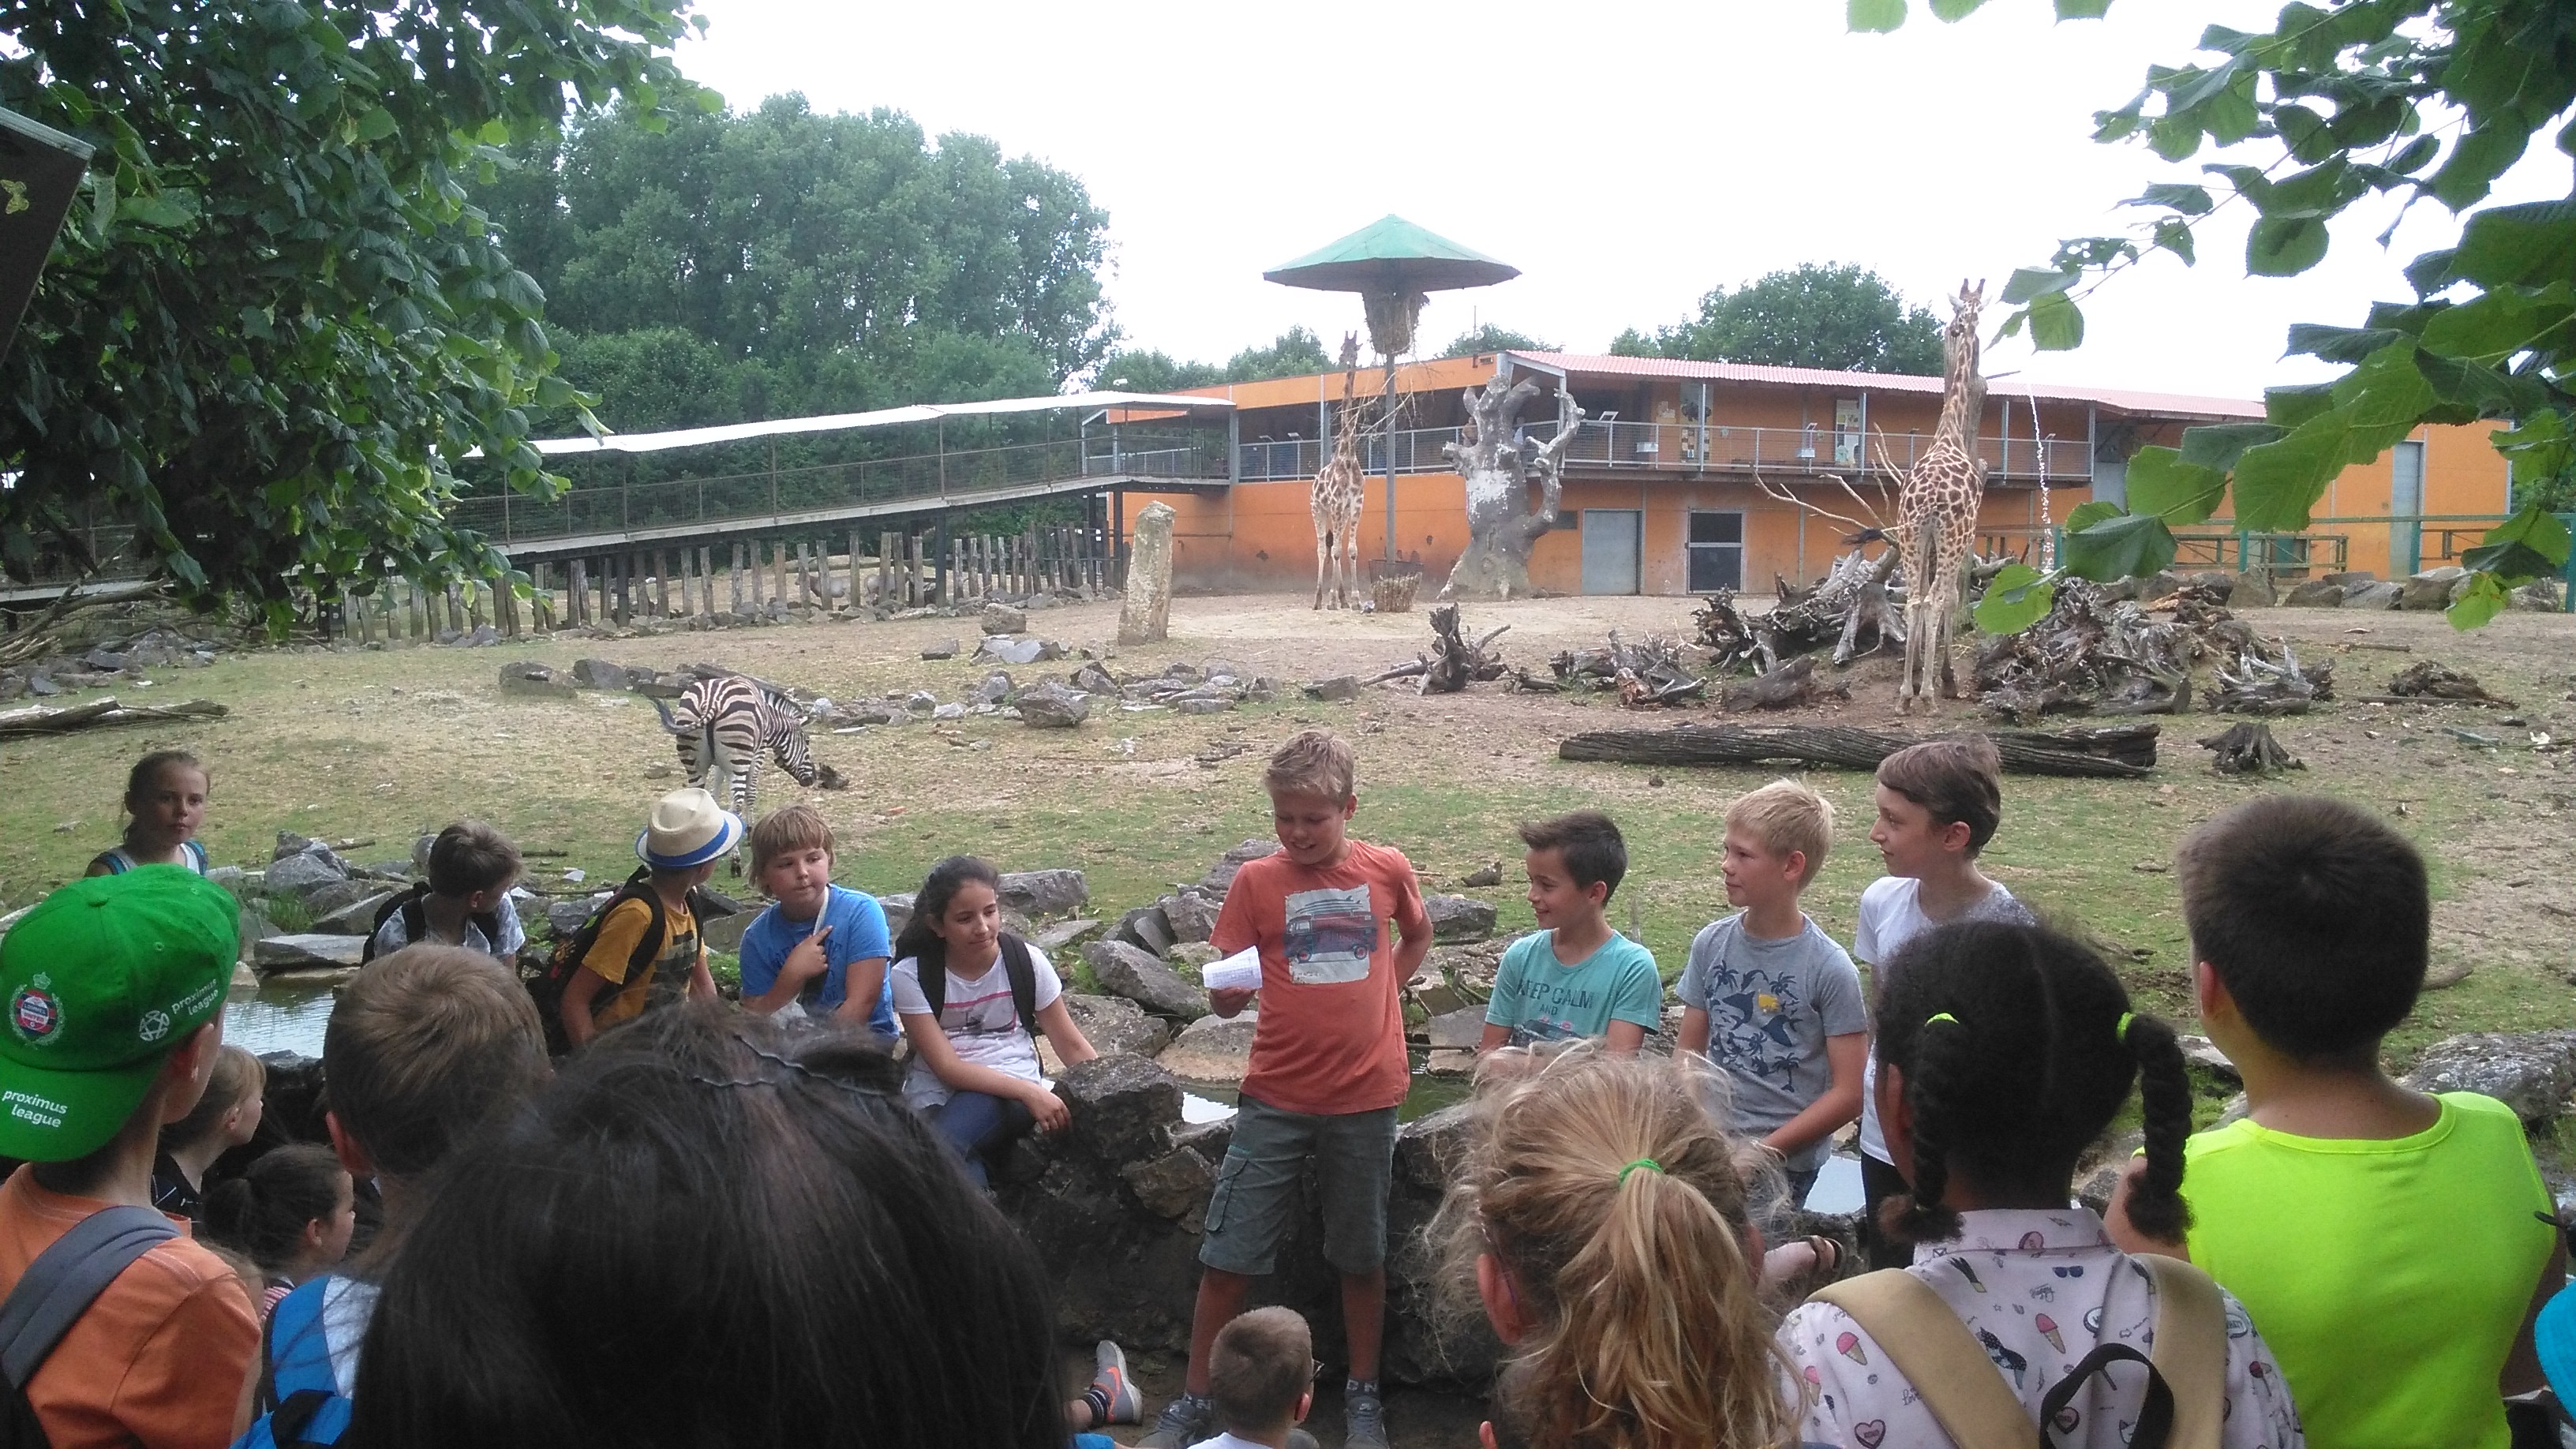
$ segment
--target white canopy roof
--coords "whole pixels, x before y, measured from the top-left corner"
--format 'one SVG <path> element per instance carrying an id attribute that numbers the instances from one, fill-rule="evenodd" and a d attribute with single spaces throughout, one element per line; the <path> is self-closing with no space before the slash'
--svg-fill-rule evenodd
<path id="1" fill-rule="evenodd" d="M 1230 410 L 1234 404 L 1221 397 L 1106 391 L 956 404 L 914 405 L 867 412 L 775 420 L 672 431 L 539 440 L 530 445 L 547 456 L 607 452 L 640 453 L 777 436 L 850 430 L 937 421 L 944 418 L 1020 413 L 1065 409 L 1116 408 Z"/>

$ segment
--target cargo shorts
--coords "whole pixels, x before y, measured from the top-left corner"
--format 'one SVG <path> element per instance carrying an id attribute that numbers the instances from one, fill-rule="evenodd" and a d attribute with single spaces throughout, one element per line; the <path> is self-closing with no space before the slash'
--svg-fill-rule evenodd
<path id="1" fill-rule="evenodd" d="M 1242 1095 L 1230 1143 L 1207 1208 L 1199 1259 L 1209 1267 L 1250 1277 L 1274 1270 L 1277 1245 L 1296 1203 L 1305 1163 L 1315 1162 L 1327 1262 L 1344 1274 L 1366 1274 L 1382 1267 L 1386 1257 L 1386 1211 L 1398 1125 L 1396 1107 L 1348 1114 L 1314 1115 L 1287 1111 Z"/>

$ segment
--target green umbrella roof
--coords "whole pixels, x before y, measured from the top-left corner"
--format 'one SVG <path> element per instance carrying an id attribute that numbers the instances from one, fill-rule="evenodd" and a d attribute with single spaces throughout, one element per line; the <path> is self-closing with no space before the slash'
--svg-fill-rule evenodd
<path id="1" fill-rule="evenodd" d="M 1375 293 L 1421 292 L 1492 285 L 1520 275 L 1518 269 L 1466 248 L 1392 214 L 1294 261 L 1262 273 L 1266 281 L 1309 289 Z"/>

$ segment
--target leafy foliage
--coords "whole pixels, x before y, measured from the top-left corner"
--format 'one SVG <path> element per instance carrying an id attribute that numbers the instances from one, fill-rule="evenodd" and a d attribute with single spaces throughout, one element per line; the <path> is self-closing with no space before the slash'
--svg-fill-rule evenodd
<path id="1" fill-rule="evenodd" d="M 1485 323 L 1459 335 L 1436 355 L 1443 359 L 1509 350 L 1551 352 L 1560 350 L 1558 344 L 1489 323 Z"/>
<path id="2" fill-rule="evenodd" d="M 1121 351 L 1113 354 L 1095 371 L 1096 386 L 1141 391 L 1166 391 L 1322 373 L 1336 369 L 1338 361 L 1327 354 L 1320 336 L 1300 324 L 1278 335 L 1269 345 L 1243 348 L 1221 366 L 1194 361 L 1177 361 L 1161 351 Z"/>
<path id="3" fill-rule="evenodd" d="M 0 467 L 17 475 L 0 494 L 0 560 L 21 577 L 43 563 L 89 563 L 88 527 L 134 531 L 134 553 L 198 600 L 238 594 L 280 612 L 291 583 L 352 578 L 391 565 L 419 575 L 502 571 L 500 556 L 443 522 L 453 460 L 479 446 L 506 487 L 539 491 L 551 485 L 527 439 L 532 408 L 581 412 L 541 323 L 545 291 L 507 256 L 465 184 L 509 144 L 551 132 L 571 99 L 604 106 L 622 97 L 638 126 L 660 126 L 714 101 L 673 69 L 667 50 L 686 31 L 687 0 L 563 0 L 542 7 L 482 0 L 262 0 L 256 4 L 10 0 L 0 6 L 0 104 L 96 144 L 88 204 L 65 226 L 0 377 Z"/>
<path id="4" fill-rule="evenodd" d="M 2253 211 L 2244 266 L 2251 275 L 2297 276 L 2330 250 L 2329 223 L 2366 195 L 2396 194 L 2409 206 L 2428 198 L 2467 217 L 2458 246 L 2418 256 L 2405 270 L 2415 298 L 2375 305 L 2359 328 L 2305 325 L 2291 329 L 2290 350 L 2352 367 L 2331 385 L 2272 389 L 2265 424 L 2189 429 L 2179 450 L 2144 449 L 2131 467 L 2132 518 L 2093 525 L 2099 547 L 2069 541 L 2067 570 L 2090 577 L 2171 545 L 2168 524 L 2201 522 L 2228 499 L 2242 528 L 2296 532 L 2344 466 L 2370 460 L 2423 423 L 2501 422 L 2492 439 L 2510 462 L 2516 515 L 2463 558 L 2474 577 L 2449 616 L 2462 628 L 2485 622 L 2512 586 L 2566 564 L 2568 533 L 2542 510 L 2567 504 L 2576 467 L 2576 397 L 2565 386 L 2576 352 L 2576 193 L 2556 202 L 2480 208 L 2495 180 L 2576 103 L 2576 8 L 2557 0 L 2291 0 L 2268 33 L 2208 27 L 2195 65 L 2150 67 L 2145 88 L 2125 106 L 2096 114 L 2097 141 L 2138 141 L 2175 164 L 2257 142 L 2269 165 L 2220 158 L 2201 165 L 2204 181 L 2159 182 L 2128 203 L 2152 214 L 2129 235 L 2068 239 L 2046 266 L 2016 272 L 2005 299 L 2021 305 L 2003 332 L 2027 326 L 2043 351 L 2081 344 L 2081 296 L 2157 249 L 2195 261 L 2194 228 L 2239 202 Z M 1852 29 L 1884 32 L 1904 23 L 1906 0 L 1846 0 Z M 2108 0 L 2056 0 L 2060 19 L 2100 16 Z M 1930 0 L 1936 16 L 1955 21 L 1983 0 Z M 2576 123 L 2555 131 L 2558 150 L 2576 155 Z"/>
<path id="5" fill-rule="evenodd" d="M 1648 336 L 1631 328 L 1611 344 L 1612 354 L 1858 371 L 1938 375 L 1942 368 L 1941 325 L 1926 308 L 1910 305 L 1879 275 L 1850 264 L 1809 264 L 1765 275 L 1731 292 L 1721 286 L 1702 297 L 1697 316 Z"/>

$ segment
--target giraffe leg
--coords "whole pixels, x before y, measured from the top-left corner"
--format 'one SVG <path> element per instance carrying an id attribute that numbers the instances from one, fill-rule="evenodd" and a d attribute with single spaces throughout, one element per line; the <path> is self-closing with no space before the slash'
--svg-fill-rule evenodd
<path id="1" fill-rule="evenodd" d="M 1318 610 L 1323 608 L 1332 564 L 1331 545 L 1331 530 L 1319 513 L 1316 522 L 1317 579 L 1313 609 Z"/>

